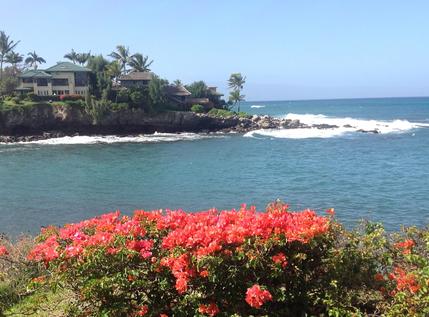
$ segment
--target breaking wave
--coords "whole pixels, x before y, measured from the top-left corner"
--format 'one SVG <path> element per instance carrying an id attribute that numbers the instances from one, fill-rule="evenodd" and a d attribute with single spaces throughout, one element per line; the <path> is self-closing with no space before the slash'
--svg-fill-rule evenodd
<path id="1" fill-rule="evenodd" d="M 250 109 L 251 108 L 264 108 L 267 106 L 263 105 L 251 105 Z"/>
<path id="2" fill-rule="evenodd" d="M 68 145 L 91 144 L 101 144 L 124 143 L 157 143 L 166 142 L 191 141 L 212 138 L 222 138 L 227 136 L 219 133 L 213 134 L 181 133 L 176 134 L 174 133 L 155 133 L 153 134 L 148 134 L 133 136 L 117 136 L 113 135 L 97 136 L 68 136 L 27 142 L 9 143 L 12 144 L 32 144 L 55 145 Z"/>
<path id="3" fill-rule="evenodd" d="M 280 118 L 293 120 L 297 120 L 309 126 L 326 125 L 326 127 L 322 128 L 313 127 L 311 128 L 285 129 L 264 129 L 252 131 L 245 134 L 245 137 L 252 137 L 263 136 L 277 138 L 290 138 L 294 139 L 317 138 L 328 138 L 344 136 L 360 132 L 370 132 L 383 134 L 396 133 L 403 133 L 415 129 L 429 127 L 428 123 L 409 122 L 408 120 L 402 120 L 398 119 L 389 121 L 385 120 L 378 120 L 358 119 L 347 117 L 342 118 L 338 117 L 330 117 L 320 114 L 298 114 L 290 113 Z M 328 127 L 330 126 L 337 126 L 335 127 Z"/>

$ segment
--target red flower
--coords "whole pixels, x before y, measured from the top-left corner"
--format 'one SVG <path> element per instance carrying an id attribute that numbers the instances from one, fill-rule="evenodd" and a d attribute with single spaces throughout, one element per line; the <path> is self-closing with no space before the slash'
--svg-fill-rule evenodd
<path id="1" fill-rule="evenodd" d="M 377 281 L 384 281 L 384 278 L 383 274 L 379 273 L 378 273 L 374 275 L 374 279 Z"/>
<path id="2" fill-rule="evenodd" d="M 389 274 L 389 278 L 396 281 L 396 289 L 399 291 L 403 291 L 407 290 L 414 294 L 415 293 L 420 289 L 420 285 L 417 283 L 415 275 L 412 273 L 406 273 L 402 268 L 396 267 L 395 269 L 394 267 L 394 272 Z"/>
<path id="3" fill-rule="evenodd" d="M 247 289 L 246 296 L 245 300 L 250 306 L 258 309 L 266 302 L 268 301 L 272 301 L 272 297 L 271 293 L 267 290 L 263 290 L 259 285 L 255 284 L 250 288 Z"/>
<path id="4" fill-rule="evenodd" d="M 273 262 L 282 266 L 283 268 L 286 267 L 287 263 L 286 256 L 284 255 L 285 254 L 281 252 L 273 256 L 272 257 Z"/>
<path id="5" fill-rule="evenodd" d="M 139 309 L 139 310 L 136 315 L 139 316 L 143 316 L 147 314 L 149 310 L 147 305 L 143 305 L 145 306 L 141 306 Z"/>
<path id="6" fill-rule="evenodd" d="M 402 250 L 403 254 L 409 254 L 411 253 L 411 249 L 415 244 L 413 240 L 409 239 L 402 242 L 399 242 L 393 245 L 396 247 L 396 248 Z"/>
<path id="7" fill-rule="evenodd" d="M 326 213 L 332 216 L 335 215 L 335 211 L 334 208 L 330 208 L 326 210 Z"/>
<path id="8" fill-rule="evenodd" d="M 5 246 L 0 246 L 0 256 L 8 255 L 9 254 L 8 251 Z"/>
<path id="9" fill-rule="evenodd" d="M 201 271 L 199 274 L 201 277 L 208 277 L 209 276 L 209 272 L 206 270 Z"/>
<path id="10" fill-rule="evenodd" d="M 201 314 L 205 314 L 209 316 L 214 316 L 219 313 L 219 309 L 215 303 L 211 303 L 208 305 L 203 305 L 203 304 L 199 306 L 199 311 Z"/>

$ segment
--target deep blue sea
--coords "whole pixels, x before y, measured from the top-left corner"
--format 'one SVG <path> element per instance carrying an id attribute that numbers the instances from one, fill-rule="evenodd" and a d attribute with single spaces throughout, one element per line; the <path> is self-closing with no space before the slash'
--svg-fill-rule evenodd
<path id="1" fill-rule="evenodd" d="M 221 209 L 239 207 L 241 203 L 254 204 L 261 210 L 271 201 L 279 198 L 289 203 L 293 211 L 308 208 L 321 212 L 330 207 L 335 208 L 338 218 L 351 227 L 362 218 L 384 223 L 388 230 L 398 229 L 402 225 L 429 225 L 429 98 L 385 98 L 371 99 L 301 101 L 246 102 L 241 109 L 254 114 L 266 114 L 300 120 L 306 123 L 325 123 L 339 125 L 338 129 L 263 130 L 245 134 L 179 135 L 167 134 L 122 138 L 114 137 L 79 137 L 55 139 L 25 144 L 0 144 L 0 231 L 13 235 L 25 232 L 36 233 L 42 226 L 77 221 L 109 211 L 119 210 L 130 214 L 134 209 L 179 208 L 191 211 L 203 210 L 214 207 Z M 379 134 L 360 133 L 360 129 L 378 129 Z"/>

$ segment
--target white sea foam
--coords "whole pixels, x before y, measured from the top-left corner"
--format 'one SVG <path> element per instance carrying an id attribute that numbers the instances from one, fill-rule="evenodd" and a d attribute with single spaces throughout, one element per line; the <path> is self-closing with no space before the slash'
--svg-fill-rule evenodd
<path id="1" fill-rule="evenodd" d="M 180 133 L 176 134 L 172 133 L 155 133 L 153 134 L 148 134 L 133 136 L 117 136 L 113 135 L 99 136 L 69 136 L 26 142 L 18 142 L 18 144 L 32 144 L 55 145 L 94 144 L 130 143 L 154 143 L 167 142 L 188 141 L 199 140 L 209 138 L 222 138 L 227 136 L 219 133 L 213 134 Z M 13 145 L 17 143 L 9 143 Z"/>
<path id="2" fill-rule="evenodd" d="M 263 105 L 251 105 L 251 108 L 264 108 L 267 106 Z"/>
<path id="3" fill-rule="evenodd" d="M 300 122 L 310 126 L 315 125 L 325 125 L 337 126 L 337 128 L 326 128 L 322 129 L 314 128 L 282 129 L 263 129 L 249 132 L 245 134 L 245 137 L 263 136 L 277 138 L 291 138 L 295 139 L 314 138 L 325 138 L 338 137 L 364 131 L 376 131 L 381 134 L 396 133 L 403 133 L 415 129 L 425 127 L 429 127 L 429 123 L 424 123 L 410 122 L 406 120 L 400 120 L 400 119 L 388 121 L 378 120 L 358 119 L 347 117 L 342 118 L 338 117 L 330 117 L 320 114 L 298 114 L 290 113 L 280 118 L 295 120 L 299 120 Z"/>

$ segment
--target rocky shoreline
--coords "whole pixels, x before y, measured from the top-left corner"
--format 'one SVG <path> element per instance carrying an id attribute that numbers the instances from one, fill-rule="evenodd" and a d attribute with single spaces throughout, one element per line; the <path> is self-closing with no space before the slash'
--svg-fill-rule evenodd
<path id="1" fill-rule="evenodd" d="M 175 133 L 192 132 L 196 133 L 227 132 L 245 133 L 251 131 L 262 129 L 294 129 L 307 128 L 328 129 L 339 128 L 338 126 L 325 124 L 315 125 L 307 125 L 297 120 L 281 119 L 265 115 L 261 116 L 256 115 L 245 117 L 234 116 L 226 117 L 213 116 L 206 114 L 198 114 L 191 112 L 170 111 L 149 115 L 138 109 L 107 113 L 99 122 L 94 122 L 91 117 L 80 109 L 69 107 L 56 107 L 41 105 L 22 111 L 12 111 L 0 113 L 0 143 L 29 142 L 59 137 L 84 135 L 88 136 L 103 135 L 133 136 L 158 132 L 163 133 Z M 358 132 L 380 133 L 376 130 L 368 131 L 358 130 Z M 350 125 L 344 128 L 352 128 Z"/>

